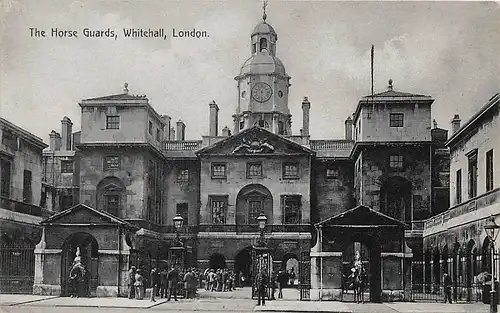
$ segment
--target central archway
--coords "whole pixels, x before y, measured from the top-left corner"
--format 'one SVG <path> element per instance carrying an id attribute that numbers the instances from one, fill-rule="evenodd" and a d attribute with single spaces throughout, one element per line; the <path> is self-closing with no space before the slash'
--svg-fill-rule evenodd
<path id="1" fill-rule="evenodd" d="M 273 199 L 270 191 L 265 186 L 258 184 L 253 184 L 245 186 L 241 189 L 237 196 L 236 203 L 236 224 L 243 225 L 254 225 L 258 223 L 256 219 L 262 211 L 268 218 L 268 221 L 271 221 L 270 217 L 272 216 L 273 204 Z"/>
<path id="2" fill-rule="evenodd" d="M 212 269 L 216 270 L 218 269 L 222 269 L 226 268 L 225 259 L 224 255 L 223 255 L 219 253 L 213 253 L 209 258 L 209 268 Z"/>
<path id="3" fill-rule="evenodd" d="M 82 291 L 84 296 L 95 296 L 98 284 L 98 268 L 99 264 L 98 259 L 98 244 L 96 238 L 87 233 L 80 232 L 71 235 L 66 239 L 62 247 L 61 278 L 61 296 L 69 296 L 71 292 L 69 273 L 76 255 L 77 248 L 80 248 L 80 255 L 81 261 L 86 270 L 86 274 L 84 280 L 84 290 Z"/>

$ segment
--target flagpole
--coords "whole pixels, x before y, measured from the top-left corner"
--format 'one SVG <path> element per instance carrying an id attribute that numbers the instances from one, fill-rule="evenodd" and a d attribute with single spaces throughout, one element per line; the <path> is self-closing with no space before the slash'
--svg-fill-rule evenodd
<path id="1" fill-rule="evenodd" d="M 373 97 L 374 93 L 374 46 L 372 43 L 371 52 L 371 91 L 372 109 L 372 113 L 373 115 L 374 107 L 374 101 Z"/>

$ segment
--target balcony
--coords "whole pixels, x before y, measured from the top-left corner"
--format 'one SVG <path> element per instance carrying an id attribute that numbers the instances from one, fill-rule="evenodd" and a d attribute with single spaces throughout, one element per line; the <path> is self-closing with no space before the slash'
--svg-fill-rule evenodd
<path id="1" fill-rule="evenodd" d="M 259 232 L 258 226 L 256 225 L 240 224 L 236 225 L 236 224 L 229 225 L 221 224 L 206 224 L 199 226 L 199 232 L 225 232 L 248 233 L 255 233 Z M 307 224 L 288 224 L 284 225 L 266 225 L 265 231 L 266 233 L 287 232 L 311 232 L 311 225 Z"/>
<path id="2" fill-rule="evenodd" d="M 198 150 L 202 148 L 202 141 L 200 140 L 193 140 L 189 141 L 166 141 L 165 144 L 165 150 L 168 151 L 194 151 Z"/>
<path id="3" fill-rule="evenodd" d="M 424 225 L 425 221 L 421 220 L 415 220 L 408 224 L 411 226 L 409 228 L 405 230 L 405 237 L 422 237 L 423 235 Z"/>
<path id="4" fill-rule="evenodd" d="M 18 201 L 4 197 L 0 197 L 0 208 L 11 211 L 30 215 L 39 217 L 46 218 L 50 216 L 56 212 L 45 209 L 39 206 Z"/>
<path id="5" fill-rule="evenodd" d="M 500 202 L 500 187 L 495 189 L 450 208 L 446 211 L 441 213 L 426 220 L 424 228 L 429 229 L 433 227 L 442 225 L 451 219 L 468 213 L 476 211 L 480 209 Z"/>
<path id="6" fill-rule="evenodd" d="M 345 158 L 349 156 L 354 145 L 354 141 L 342 140 L 310 140 L 310 149 L 316 152 L 318 157 L 330 157 Z"/>

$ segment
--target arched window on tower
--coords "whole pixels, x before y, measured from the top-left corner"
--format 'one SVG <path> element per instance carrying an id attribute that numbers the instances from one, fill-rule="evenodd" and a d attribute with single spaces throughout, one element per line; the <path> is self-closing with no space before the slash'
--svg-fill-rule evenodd
<path id="1" fill-rule="evenodd" d="M 265 38 L 261 38 L 260 41 L 260 51 L 263 51 L 265 48 L 267 51 L 267 39 Z"/>
<path id="2" fill-rule="evenodd" d="M 284 135 L 284 125 L 282 121 L 278 121 L 278 134 L 280 135 Z"/>
<path id="3" fill-rule="evenodd" d="M 252 53 L 255 54 L 257 49 L 257 47 L 255 46 L 257 46 L 255 42 L 252 46 Z"/>

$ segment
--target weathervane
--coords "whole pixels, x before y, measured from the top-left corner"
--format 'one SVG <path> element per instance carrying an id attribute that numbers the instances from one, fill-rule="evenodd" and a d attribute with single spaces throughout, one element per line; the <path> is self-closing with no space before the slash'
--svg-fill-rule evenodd
<path id="1" fill-rule="evenodd" d="M 266 13 L 266 9 L 268 2 L 269 1 L 265 0 L 263 2 L 263 19 L 265 23 L 267 17 Z"/>

